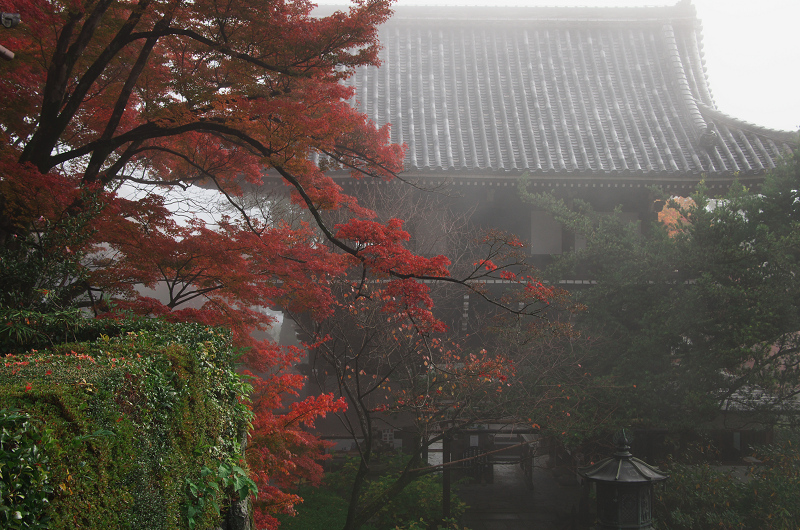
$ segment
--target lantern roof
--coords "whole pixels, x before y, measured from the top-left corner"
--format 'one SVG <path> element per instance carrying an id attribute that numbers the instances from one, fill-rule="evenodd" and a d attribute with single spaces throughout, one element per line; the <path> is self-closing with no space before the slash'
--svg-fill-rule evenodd
<path id="1" fill-rule="evenodd" d="M 623 430 L 615 436 L 617 451 L 610 457 L 603 460 L 592 466 L 585 467 L 578 470 L 580 475 L 591 481 L 611 483 L 636 483 L 659 482 L 670 478 L 658 469 L 633 456 L 630 452 L 630 436 Z"/>

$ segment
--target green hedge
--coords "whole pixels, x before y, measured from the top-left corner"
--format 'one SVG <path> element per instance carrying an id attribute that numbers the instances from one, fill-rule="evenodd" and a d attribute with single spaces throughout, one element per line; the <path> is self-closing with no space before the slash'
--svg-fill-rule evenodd
<path id="1" fill-rule="evenodd" d="M 735 530 L 797 530 L 800 526 L 800 453 L 797 444 L 787 441 L 778 445 L 760 447 L 756 455 L 761 461 L 760 465 L 728 471 L 713 468 L 707 464 L 697 465 L 685 465 L 672 462 L 667 469 L 671 478 L 656 495 L 655 512 L 658 529 L 681 530 L 710 530 L 714 529 Z"/>
<path id="2" fill-rule="evenodd" d="M 252 417 L 245 403 L 251 387 L 234 371 L 234 353 L 227 333 L 195 324 L 173 325 L 151 320 L 90 322 L 78 332 L 86 341 L 54 345 L 45 350 L 0 358 L 0 420 L 5 436 L 0 453 L 5 468 L 17 470 L 14 480 L 3 475 L 4 485 L 0 508 L 0 527 L 35 528 L 45 526 L 55 529 L 136 529 L 213 528 L 231 501 L 254 491 L 255 485 L 248 479 L 239 443 Z M 42 491 L 38 499 L 24 491 Z M 38 461 L 30 453 L 35 447 Z"/>

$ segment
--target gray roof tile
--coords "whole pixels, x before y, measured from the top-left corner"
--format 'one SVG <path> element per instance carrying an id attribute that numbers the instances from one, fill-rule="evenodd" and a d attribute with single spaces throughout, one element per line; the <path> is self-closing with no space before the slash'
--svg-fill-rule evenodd
<path id="1" fill-rule="evenodd" d="M 406 170 L 443 172 L 458 171 L 546 174 L 700 174 L 759 173 L 774 166 L 779 156 L 796 143 L 797 133 L 770 130 L 738 120 L 717 111 L 710 91 L 703 58 L 701 29 L 693 5 L 684 1 L 667 8 L 398 8 L 394 17 L 381 28 L 382 66 L 360 69 L 352 80 L 358 90 L 354 104 L 377 124 L 392 123 L 392 141 L 407 144 Z"/>

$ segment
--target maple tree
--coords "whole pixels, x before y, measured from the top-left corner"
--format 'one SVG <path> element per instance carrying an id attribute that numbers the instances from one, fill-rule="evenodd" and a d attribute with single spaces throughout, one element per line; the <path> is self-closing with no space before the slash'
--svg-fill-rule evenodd
<path id="1" fill-rule="evenodd" d="M 403 147 L 389 144 L 388 127 L 377 128 L 348 104 L 353 90 L 342 83 L 358 66 L 377 63 L 377 26 L 391 14 L 389 0 L 356 0 L 348 11 L 317 19 L 308 1 L 170 0 L 0 0 L 0 10 L 21 13 L 22 24 L 3 35 L 4 45 L 16 53 L 13 61 L 0 64 L 0 237 L 3 310 L 50 311 L 77 305 L 100 315 L 126 312 L 231 327 L 238 345 L 248 347 L 242 361 L 255 373 L 254 422 L 247 456 L 260 491 L 256 519 L 260 527 L 273 527 L 275 511 L 290 510 L 297 498 L 281 489 L 294 474 L 316 481 L 322 470 L 314 460 L 323 445 L 306 431 L 315 419 L 344 405 L 326 394 L 286 406 L 285 398 L 297 393 L 303 379 L 289 371 L 299 353 L 252 339 L 252 331 L 266 329 L 273 320 L 263 309 L 277 306 L 303 312 L 320 321 L 338 309 L 335 278 L 357 277 L 357 291 L 367 286 L 366 278 L 383 282 L 382 311 L 403 313 L 423 334 L 443 329 L 431 312 L 432 302 L 425 278 L 467 286 L 486 296 L 472 281 L 495 275 L 532 294 L 539 304 L 548 294 L 539 283 L 484 261 L 481 277 L 450 277 L 448 259 L 437 255 L 424 257 L 408 250 L 408 235 L 399 219 L 376 220 L 373 213 L 344 192 L 323 170 L 328 167 L 347 168 L 355 178 L 392 179 L 402 168 Z M 260 186 L 267 175 L 287 183 L 292 201 L 308 215 L 296 224 L 252 213 L 235 200 L 243 185 Z M 215 189 L 231 204 L 231 213 L 211 219 L 177 219 L 168 197 L 198 185 Z M 325 212 L 347 212 L 336 225 L 325 222 Z M 165 297 L 148 296 L 142 287 L 163 289 Z M 514 302 L 514 314 L 538 308 Z"/>
<path id="2" fill-rule="evenodd" d="M 171 216 L 161 189 L 210 182 L 229 197 L 237 192 L 241 181 L 259 182 L 265 170 L 273 170 L 294 186 L 296 200 L 311 210 L 345 207 L 369 217 L 309 160 L 312 151 L 320 152 L 364 175 L 388 178 L 401 167 L 402 151 L 345 103 L 351 91 L 339 82 L 357 65 L 374 63 L 377 49 L 375 26 L 389 15 L 388 2 L 363 2 L 323 20 L 310 17 L 310 2 L 266 2 L 255 9 L 247 2 L 143 2 L 3 2 L 2 10 L 20 12 L 23 23 L 4 42 L 17 53 L 14 61 L 2 66 L 0 174 L 0 242 L 3 246 L 4 306 L 44 310 L 76 303 L 100 313 L 113 309 L 232 327 L 240 344 L 251 347 L 244 359 L 249 368 L 268 375 L 256 381 L 253 403 L 256 418 L 247 457 L 262 493 L 256 515 L 260 527 L 275 525 L 270 513 L 290 508 L 297 498 L 278 489 L 290 475 L 319 479 L 320 443 L 303 429 L 318 416 L 342 406 L 326 396 L 307 399 L 278 414 L 286 398 L 302 385 L 301 378 L 287 372 L 295 354 L 250 339 L 250 331 L 269 325 L 270 319 L 258 307 L 297 304 L 323 315 L 330 297 L 324 283 L 311 280 L 339 273 L 352 263 L 318 245 L 319 234 L 308 227 L 271 226 L 250 217 L 221 218 L 211 228 L 197 218 L 181 225 Z M 162 186 L 133 200 L 120 194 L 121 184 Z M 136 286 L 167 286 L 167 301 L 141 295 Z M 38 277 L 24 276 L 27 266 L 10 267 L 15 262 L 40 264 Z"/>
<path id="3" fill-rule="evenodd" d="M 343 398 L 348 408 L 336 413 L 337 421 L 327 420 L 328 429 L 346 434 L 357 449 L 357 467 L 352 483 L 338 486 L 348 488 L 348 514 L 344 529 L 355 529 L 364 524 L 414 480 L 441 469 L 429 466 L 424 457 L 429 447 L 460 432 L 486 423 L 499 423 L 537 429 L 565 423 L 563 417 L 551 420 L 550 416 L 569 416 L 570 395 L 562 393 L 579 379 L 583 371 L 576 359 L 560 350 L 534 346 L 542 335 L 567 335 L 566 330 L 557 330 L 555 322 L 533 324 L 527 331 L 521 331 L 515 322 L 493 322 L 494 326 L 511 328 L 516 341 L 515 348 L 484 328 L 479 340 L 484 347 L 477 347 L 471 337 L 434 326 L 422 330 L 414 313 L 395 306 L 387 313 L 385 308 L 392 295 L 379 284 L 370 284 L 369 290 L 360 289 L 360 281 L 355 279 L 338 283 L 339 297 L 344 301 L 331 317 L 318 321 L 293 315 L 304 338 L 317 341 L 309 345 L 309 367 L 314 389 Z M 397 478 L 380 491 L 365 491 L 365 486 L 378 452 L 388 449 L 380 433 L 385 430 L 409 433 L 403 439 L 403 452 L 410 456 Z M 546 301 L 538 299 L 544 309 Z"/>
<path id="4" fill-rule="evenodd" d="M 564 291 L 539 283 L 519 240 L 497 231 L 488 231 L 472 242 L 475 232 L 466 215 L 447 211 L 445 199 L 404 186 L 373 185 L 360 190 L 359 199 L 384 217 L 402 216 L 408 225 L 417 228 L 411 241 L 423 255 L 433 249 L 452 248 L 459 257 L 451 267 L 476 288 L 483 282 L 484 295 L 500 305 L 473 303 L 469 322 L 463 320 L 461 305 L 464 296 L 455 296 L 448 282 L 429 283 L 430 296 L 438 305 L 423 311 L 401 299 L 386 278 L 374 274 L 345 276 L 333 284 L 336 302 L 333 313 L 322 321 L 297 312 L 288 312 L 309 347 L 309 361 L 303 367 L 311 376 L 312 393 L 330 393 L 346 401 L 348 407 L 325 421 L 325 432 L 347 436 L 357 455 L 351 483 L 337 484 L 349 507 L 343 529 L 357 529 L 374 518 L 407 487 L 421 477 L 442 470 L 424 461 L 429 447 L 460 432 L 491 422 L 539 428 L 550 425 L 550 414 L 568 417 L 566 388 L 578 378 L 569 372 L 583 372 L 573 356 L 543 343 L 543 336 L 570 340 L 569 326 L 552 317 L 571 309 Z M 398 475 L 367 488 L 372 471 L 382 452 L 395 450 L 382 437 L 382 432 L 396 432 L 407 458 Z M 488 281 L 508 292 L 490 294 Z M 509 307 L 523 307 L 521 316 L 505 310 Z M 431 225 L 449 229 L 430 231 Z"/>

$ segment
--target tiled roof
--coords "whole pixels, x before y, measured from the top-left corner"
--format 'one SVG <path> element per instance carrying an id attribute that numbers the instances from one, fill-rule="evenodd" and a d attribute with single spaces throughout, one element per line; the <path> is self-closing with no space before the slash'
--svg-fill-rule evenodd
<path id="1" fill-rule="evenodd" d="M 392 141 L 407 144 L 406 170 L 421 172 L 451 171 L 529 173 L 533 175 L 584 174 L 679 175 L 759 173 L 774 166 L 781 153 L 796 144 L 797 133 L 770 130 L 726 116 L 715 108 L 703 61 L 701 27 L 691 2 L 683 1 L 674 6 L 650 8 L 397 8 L 395 16 L 381 28 L 382 66 L 360 69 L 352 81 L 358 89 L 355 104 L 377 124 L 392 123 Z"/>

